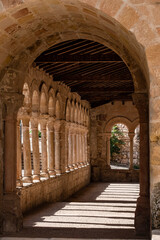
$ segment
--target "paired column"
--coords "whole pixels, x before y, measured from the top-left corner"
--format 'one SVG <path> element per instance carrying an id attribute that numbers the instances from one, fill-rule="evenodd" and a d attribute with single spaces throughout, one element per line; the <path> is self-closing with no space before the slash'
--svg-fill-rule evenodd
<path id="1" fill-rule="evenodd" d="M 54 131 L 54 120 L 55 122 L 54 118 L 49 118 L 48 127 L 48 160 L 49 174 L 50 176 L 54 176 L 56 175 L 55 168 L 55 146 Z"/>
<path id="2" fill-rule="evenodd" d="M 65 130 L 65 171 L 68 172 L 70 171 L 69 164 L 69 127 L 68 123 L 66 123 Z"/>
<path id="3" fill-rule="evenodd" d="M 47 119 L 42 119 L 40 120 L 41 130 L 41 139 L 42 155 L 42 169 L 41 176 L 45 178 L 48 178 L 49 176 L 48 171 L 47 156 L 47 142 L 46 129 Z"/>
<path id="4" fill-rule="evenodd" d="M 32 181 L 32 175 L 31 158 L 30 144 L 29 127 L 29 116 L 23 116 L 22 122 L 23 124 L 23 129 L 22 127 L 23 135 L 23 155 L 24 167 L 24 171 L 23 182 L 27 183 L 31 183 Z"/>
<path id="5" fill-rule="evenodd" d="M 143 93 L 136 93 L 138 94 L 133 94 L 133 99 L 139 113 L 140 123 L 140 196 L 137 201 L 137 206 L 135 214 L 135 226 L 137 234 L 146 235 L 144 234 L 149 233 L 150 229 L 150 212 L 149 191 L 149 121 L 148 98 L 147 94 Z"/>
<path id="6" fill-rule="evenodd" d="M 17 120 L 17 187 L 21 187 L 23 185 L 22 182 L 22 160 L 21 156 L 22 152 L 21 142 L 20 127 L 20 120 Z"/>
<path id="7" fill-rule="evenodd" d="M 107 150 L 107 167 L 110 168 L 110 161 L 111 157 L 110 148 L 110 143 L 111 133 L 106 133 L 106 142 L 107 148 L 106 146 Z"/>
<path id="8" fill-rule="evenodd" d="M 39 181 L 40 179 L 40 163 L 39 148 L 39 144 L 38 127 L 38 118 L 36 117 L 32 118 L 31 117 L 31 121 L 32 137 L 32 141 L 33 157 L 33 170 L 34 168 L 33 180 L 35 180 Z"/>
<path id="9" fill-rule="evenodd" d="M 61 173 L 61 162 L 60 147 L 60 124 L 61 126 L 60 121 L 56 120 L 58 121 L 55 121 L 55 126 L 54 124 L 55 132 L 55 170 L 57 175 L 61 175 L 62 171 Z"/>
<path id="10" fill-rule="evenodd" d="M 129 169 L 132 170 L 133 168 L 133 139 L 135 134 L 133 133 L 129 133 L 130 143 L 130 165 Z"/>
<path id="11" fill-rule="evenodd" d="M 73 167 L 72 152 L 72 147 L 73 149 L 72 140 L 72 132 L 70 127 L 69 126 L 68 137 L 68 162 L 70 170 L 73 171 Z"/>

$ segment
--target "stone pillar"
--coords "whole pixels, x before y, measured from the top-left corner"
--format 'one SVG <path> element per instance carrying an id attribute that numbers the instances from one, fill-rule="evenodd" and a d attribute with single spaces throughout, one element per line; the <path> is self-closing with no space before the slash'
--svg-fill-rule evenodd
<path id="1" fill-rule="evenodd" d="M 17 141 L 17 112 L 23 101 L 23 96 L 17 93 L 10 93 L 1 93 L 1 99 L 6 107 L 6 112 L 4 118 L 5 125 L 4 132 L 4 177 L 3 181 L 4 183 L 2 205 L 3 212 L 2 219 L 2 223 L 1 227 L 3 232 L 14 232 L 18 231 L 22 228 L 23 224 L 23 220 L 22 215 L 20 204 L 20 199 L 16 191 L 17 169 L 17 149 L 16 145 Z"/>
<path id="2" fill-rule="evenodd" d="M 132 170 L 133 168 L 133 139 L 135 134 L 133 133 L 129 133 L 130 143 L 130 165 L 129 169 Z"/>
<path id="3" fill-rule="evenodd" d="M 41 177 L 47 178 L 49 177 L 48 170 L 47 154 L 47 143 L 46 128 L 47 120 L 45 117 L 43 120 L 43 117 L 40 121 L 41 131 L 41 140 L 42 156 L 42 168 Z"/>
<path id="4" fill-rule="evenodd" d="M 33 180 L 35 180 L 39 181 L 40 179 L 40 162 L 39 149 L 39 145 L 38 128 L 38 118 L 36 117 L 32 117 L 31 120 L 32 137 L 32 142 L 33 158 L 33 167 L 34 171 Z"/>
<path id="5" fill-rule="evenodd" d="M 106 157 L 108 150 L 109 146 L 107 149 L 108 144 L 107 146 L 107 139 L 106 134 L 102 134 L 102 151 L 101 155 L 102 159 L 104 159 L 106 162 Z"/>
<path id="6" fill-rule="evenodd" d="M 139 93 L 135 94 L 133 94 L 133 99 L 137 109 L 139 113 L 140 123 L 140 196 L 137 201 L 137 206 L 135 214 L 135 223 L 136 233 L 140 235 L 144 235 L 149 234 L 150 230 L 150 211 L 149 190 L 149 121 L 148 98 L 147 94 Z"/>
<path id="7" fill-rule="evenodd" d="M 71 127 L 70 125 L 69 130 L 68 135 L 69 133 L 68 138 L 68 145 L 69 143 L 68 152 L 68 159 L 70 171 L 73 171 L 74 167 L 73 169 L 73 160 L 72 151 L 73 147 L 72 142 L 72 132 Z"/>
<path id="8" fill-rule="evenodd" d="M 83 158 L 83 133 L 81 129 L 80 136 L 80 162 L 82 167 L 84 167 Z"/>
<path id="9" fill-rule="evenodd" d="M 77 129 L 76 134 L 76 155 L 77 163 L 77 167 L 80 168 L 81 167 L 80 162 L 80 155 L 79 151 L 80 153 L 79 149 L 80 151 L 79 138 L 79 132 Z"/>
<path id="10" fill-rule="evenodd" d="M 27 183 L 31 183 L 32 181 L 32 175 L 31 158 L 30 142 L 29 129 L 29 116 L 23 116 L 22 122 L 23 124 L 22 130 L 23 132 L 23 153 L 24 167 L 24 171 L 23 182 Z"/>
<path id="11" fill-rule="evenodd" d="M 110 161 L 111 157 L 110 152 L 110 143 L 111 133 L 106 133 L 106 142 L 107 148 L 106 146 L 107 150 L 107 168 L 110 168 Z"/>
<path id="12" fill-rule="evenodd" d="M 54 123 L 55 119 L 53 118 L 49 118 L 48 127 L 48 160 L 49 174 L 50 176 L 54 176 L 56 175 L 55 168 L 55 148 L 54 133 Z"/>
<path id="13" fill-rule="evenodd" d="M 61 173 L 61 163 L 60 148 L 60 121 L 56 120 L 58 121 L 55 121 L 55 126 L 54 124 L 55 132 L 55 170 L 57 175 L 61 175 L 62 171 Z"/>
<path id="14" fill-rule="evenodd" d="M 21 146 L 21 142 L 20 127 L 20 120 L 18 120 L 17 123 L 17 187 L 22 187 L 23 183 L 22 185 L 22 164 L 21 153 L 22 149 Z"/>
<path id="15" fill-rule="evenodd" d="M 75 169 L 79 168 L 77 166 L 77 152 L 76 154 L 77 149 L 76 134 L 76 129 L 74 126 L 73 133 L 73 161 L 74 169 Z"/>
<path id="16" fill-rule="evenodd" d="M 85 155 L 85 165 L 88 165 L 88 147 L 87 136 L 87 132 L 89 131 L 85 130 L 84 141 Z"/>
<path id="17" fill-rule="evenodd" d="M 62 174 L 66 172 L 65 164 L 66 162 L 67 147 L 66 143 L 67 139 L 66 130 L 66 121 L 64 120 L 60 120 L 60 158 L 61 172 Z"/>
<path id="18" fill-rule="evenodd" d="M 69 157 L 68 159 L 69 153 L 69 126 L 67 122 L 66 121 L 65 134 L 65 171 L 68 172 L 70 171 L 69 164 Z"/>

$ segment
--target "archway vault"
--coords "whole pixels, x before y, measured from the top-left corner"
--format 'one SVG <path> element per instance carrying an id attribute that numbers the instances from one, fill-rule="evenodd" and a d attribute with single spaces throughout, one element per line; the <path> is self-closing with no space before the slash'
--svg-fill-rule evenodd
<path id="1" fill-rule="evenodd" d="M 63 42 L 72 40 L 83 39 L 103 45 L 103 46 L 112 50 L 122 59 L 130 71 L 133 80 L 134 88 L 132 85 L 131 93 L 134 92 L 139 94 L 144 93 L 147 95 L 149 86 L 148 81 L 148 69 L 144 49 L 137 41 L 134 35 L 125 28 L 114 19 L 108 16 L 102 11 L 91 7 L 79 1 L 72 1 L 72 2 L 65 0 L 61 1 L 57 0 L 50 0 L 42 1 L 40 5 L 38 0 L 33 1 L 29 0 L 26 3 L 18 5 L 13 8 L 8 8 L 5 14 L 1 12 L 0 16 L 4 21 L 2 32 L 0 35 L 1 43 L 1 57 L 0 64 L 1 68 L 0 85 L 0 91 L 6 102 L 9 102 L 10 98 L 12 99 L 7 106 L 8 107 L 9 119 L 14 116 L 13 110 L 10 111 L 14 101 L 20 102 L 19 99 L 21 96 L 26 74 L 36 58 L 40 56 L 43 52 L 52 47 Z M 144 121 L 144 117 L 148 121 L 148 114 L 141 119 L 144 127 L 144 133 L 148 132 L 147 123 Z M 145 189 L 147 193 L 146 197 L 147 201 L 145 206 L 148 208 L 148 185 L 146 185 L 147 190 Z M 16 138 L 16 134 L 13 134 L 13 138 L 11 140 L 11 144 L 14 145 Z M 141 215 L 139 220 L 139 211 L 141 211 L 141 205 L 137 212 L 138 220 L 141 222 Z M 16 150 L 11 163 L 14 165 L 16 157 Z M 146 228 L 144 229 L 146 232 L 149 225 L 149 221 L 147 217 Z M 148 160 L 148 153 L 146 152 L 146 163 Z M 139 202 L 143 204 L 143 195 Z M 149 139 L 146 136 L 146 147 Z M 141 102 L 141 98 L 138 98 L 137 103 Z M 146 168 L 146 177 L 147 179 L 148 168 Z M 144 108 L 144 112 L 147 112 L 148 108 Z M 11 159 L 9 155 L 5 159 Z M 142 102 L 146 105 L 145 101 Z M 19 106 L 17 106 L 16 112 Z"/>
<path id="2" fill-rule="evenodd" d="M 115 20 L 105 14 L 101 11 L 79 1 L 69 3 L 65 0 L 60 3 L 59 1 L 48 1 L 39 4 L 39 1 L 27 1 L 26 4 L 22 4 L 7 10 L 7 14 L 4 18 L 4 21 L 10 22 L 4 30 L 6 34 L 1 36 L 6 39 L 2 43 L 2 51 L 1 66 L 3 70 L 1 77 L 1 89 L 7 88 L 8 90 L 13 87 L 13 83 L 17 82 L 15 91 L 22 91 L 24 75 L 30 65 L 39 55 L 50 47 L 61 42 L 74 39 L 86 39 L 97 42 L 115 51 L 122 59 L 128 67 L 132 75 L 136 92 L 147 92 L 147 67 L 145 59 L 145 55 L 143 47 L 139 44 L 132 33 L 127 30 Z M 9 77 L 13 80 L 8 81 Z M 12 71 L 16 72 L 14 75 Z M 6 72 L 6 66 L 7 68 L 7 75 Z"/>

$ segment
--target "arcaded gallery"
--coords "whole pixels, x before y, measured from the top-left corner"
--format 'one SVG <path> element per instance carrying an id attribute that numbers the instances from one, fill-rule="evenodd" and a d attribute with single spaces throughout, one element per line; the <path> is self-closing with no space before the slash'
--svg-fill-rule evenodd
<path id="1" fill-rule="evenodd" d="M 113 239 L 122 240 L 127 239 L 160 240 L 160 83 L 160 0 L 32 0 L 0 0 L 0 7 L 0 239 Z"/>

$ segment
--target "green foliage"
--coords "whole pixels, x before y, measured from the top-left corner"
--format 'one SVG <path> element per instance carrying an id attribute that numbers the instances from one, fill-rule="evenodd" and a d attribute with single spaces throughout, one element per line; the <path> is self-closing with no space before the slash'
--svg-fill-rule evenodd
<path id="1" fill-rule="evenodd" d="M 126 143 L 119 138 L 122 137 L 123 137 L 123 131 L 122 133 L 117 125 L 115 125 L 112 129 L 112 131 L 110 141 L 110 145 L 111 157 L 112 157 L 114 153 L 119 154 L 120 152 L 121 146 L 125 144 Z"/>
<path id="2" fill-rule="evenodd" d="M 41 131 L 38 130 L 38 137 L 41 138 Z"/>
<path id="3" fill-rule="evenodd" d="M 136 169 L 140 169 L 140 166 L 138 165 L 134 165 L 133 168 Z"/>

